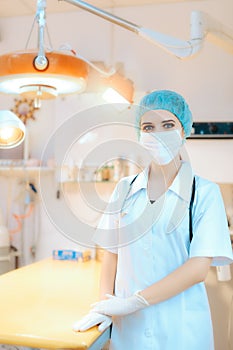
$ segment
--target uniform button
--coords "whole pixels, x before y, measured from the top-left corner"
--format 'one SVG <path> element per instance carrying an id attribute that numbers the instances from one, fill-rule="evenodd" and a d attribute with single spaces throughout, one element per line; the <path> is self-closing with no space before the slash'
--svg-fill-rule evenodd
<path id="1" fill-rule="evenodd" d="M 151 337 L 152 336 L 152 332 L 150 328 L 146 328 L 144 332 L 145 336 L 147 337 Z"/>

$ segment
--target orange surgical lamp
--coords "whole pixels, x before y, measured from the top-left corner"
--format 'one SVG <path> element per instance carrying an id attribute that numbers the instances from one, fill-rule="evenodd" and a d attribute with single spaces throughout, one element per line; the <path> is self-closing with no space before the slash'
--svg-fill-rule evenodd
<path id="1" fill-rule="evenodd" d="M 46 0 L 37 0 L 37 8 L 36 17 L 38 24 L 39 35 L 38 46 L 38 51 L 34 50 L 28 50 L 8 53 L 0 56 L 0 92 L 12 94 L 21 94 L 27 97 L 37 99 L 48 99 L 63 95 L 75 93 L 79 93 L 85 90 L 88 73 L 88 64 L 83 60 L 79 58 L 71 52 L 67 53 L 56 51 L 45 52 L 44 45 L 45 16 Z"/>

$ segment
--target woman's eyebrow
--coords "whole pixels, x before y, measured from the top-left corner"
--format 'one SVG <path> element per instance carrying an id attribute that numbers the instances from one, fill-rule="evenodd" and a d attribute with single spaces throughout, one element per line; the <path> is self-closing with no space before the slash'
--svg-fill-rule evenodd
<path id="1" fill-rule="evenodd" d="M 171 119 L 167 120 L 162 121 L 162 123 L 173 122 L 175 123 L 175 120 Z"/>
<path id="2" fill-rule="evenodd" d="M 150 122 L 144 122 L 142 123 L 141 124 L 141 125 L 150 124 L 152 125 L 154 123 Z"/>

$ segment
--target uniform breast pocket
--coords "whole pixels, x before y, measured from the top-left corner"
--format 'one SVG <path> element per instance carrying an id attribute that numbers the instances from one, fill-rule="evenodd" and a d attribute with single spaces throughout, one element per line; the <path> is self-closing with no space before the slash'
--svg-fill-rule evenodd
<path id="1" fill-rule="evenodd" d="M 123 212 L 120 214 L 119 225 L 118 235 L 119 237 L 119 244 L 120 246 L 124 246 L 127 245 L 133 241 L 135 237 L 134 233 L 135 233 L 134 219 L 132 215 L 133 214 L 131 214 L 127 212 Z"/>
<path id="2" fill-rule="evenodd" d="M 171 243 L 174 247 L 172 247 L 176 250 L 177 254 L 179 254 L 184 258 L 181 260 L 185 260 L 188 258 L 189 254 L 190 245 L 189 216 L 187 212 L 186 214 L 180 222 L 174 221 L 173 222 L 172 227 L 173 225 L 173 230 L 169 232 L 167 232 L 167 238 Z"/>
<path id="3" fill-rule="evenodd" d="M 131 211 L 132 212 L 125 213 L 127 212 L 122 212 L 119 224 L 119 237 L 121 242 L 127 243 L 131 243 L 141 239 L 148 231 L 148 224 L 146 220 L 143 220 L 143 217 L 140 216 L 140 213 Z"/>
<path id="4" fill-rule="evenodd" d="M 138 244 L 139 248 L 140 249 L 142 254 L 147 254 L 151 255 L 153 253 L 152 248 L 153 250 L 153 237 L 151 232 L 147 232 L 147 233 L 142 235 L 138 240 Z"/>

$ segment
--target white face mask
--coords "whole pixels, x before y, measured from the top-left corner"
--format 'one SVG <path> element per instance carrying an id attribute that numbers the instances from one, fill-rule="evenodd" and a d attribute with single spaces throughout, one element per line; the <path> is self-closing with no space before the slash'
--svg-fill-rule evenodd
<path id="1" fill-rule="evenodd" d="M 140 133 L 140 142 L 150 153 L 157 164 L 162 165 L 168 164 L 170 162 L 177 156 L 183 143 L 180 131 L 176 129 L 171 131 L 163 132 L 157 132 L 153 133 L 143 132 Z"/>

